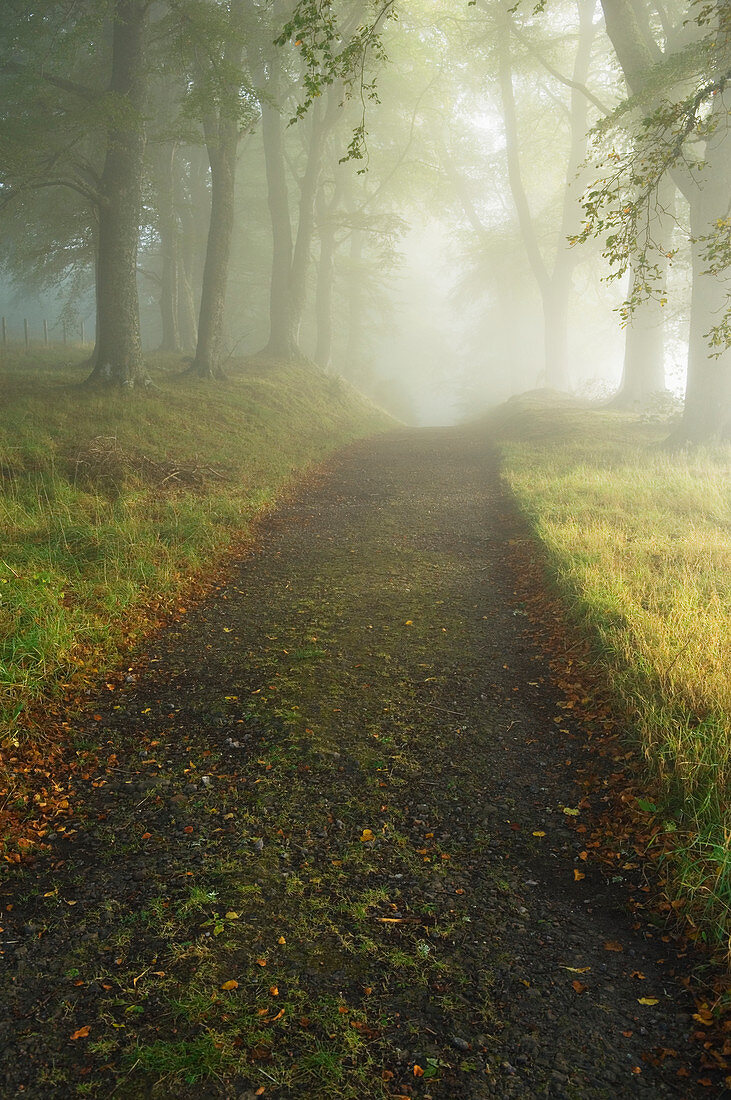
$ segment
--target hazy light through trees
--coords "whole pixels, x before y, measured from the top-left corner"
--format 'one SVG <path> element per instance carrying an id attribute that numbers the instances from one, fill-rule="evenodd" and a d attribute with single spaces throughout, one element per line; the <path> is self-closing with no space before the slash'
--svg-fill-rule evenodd
<path id="1" fill-rule="evenodd" d="M 607 399 L 621 385 L 620 400 L 640 408 L 664 388 L 679 395 L 684 389 L 691 299 L 694 311 L 691 353 L 701 407 L 728 402 L 725 307 L 728 246 L 728 118 L 729 18 L 726 4 L 709 4 L 698 22 L 677 2 L 628 5 L 627 0 L 551 0 L 542 12 L 490 0 L 455 5 L 442 0 L 375 6 L 368 0 L 341 0 L 327 10 L 290 0 L 268 4 L 235 0 L 117 0 L 102 11 L 90 0 L 73 6 L 6 0 L 1 31 L 0 230 L 4 246 L 0 306 L 16 336 L 23 317 L 76 335 L 83 318 L 97 374 L 133 385 L 141 376 L 135 337 L 134 267 L 143 348 L 185 352 L 200 375 L 214 377 L 232 357 L 256 353 L 307 358 L 353 382 L 407 421 L 447 423 L 527 389 L 547 386 Z M 698 412 L 691 433 L 725 430 L 726 414 L 707 423 Z M 630 293 L 634 308 L 624 329 L 618 311 Z M 697 239 L 691 271 L 690 233 Z"/>

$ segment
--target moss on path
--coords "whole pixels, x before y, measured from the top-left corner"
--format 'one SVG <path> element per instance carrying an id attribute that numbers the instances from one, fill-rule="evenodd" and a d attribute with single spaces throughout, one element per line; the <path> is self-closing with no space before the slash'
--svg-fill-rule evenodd
<path id="1" fill-rule="evenodd" d="M 577 859 L 585 844 L 582 769 L 593 768 L 511 590 L 510 545 L 525 536 L 500 492 L 488 441 L 462 430 L 393 433 L 349 448 L 265 522 L 250 556 L 232 569 L 229 582 L 163 633 L 123 688 L 98 697 L 76 729 L 79 749 L 101 746 L 100 760 L 42 860 L 13 872 L 3 887 L 2 1096 L 233 1097 L 583 1097 L 707 1095 L 688 1035 L 692 1005 L 673 976 L 669 945 L 630 925 L 616 887 Z"/>

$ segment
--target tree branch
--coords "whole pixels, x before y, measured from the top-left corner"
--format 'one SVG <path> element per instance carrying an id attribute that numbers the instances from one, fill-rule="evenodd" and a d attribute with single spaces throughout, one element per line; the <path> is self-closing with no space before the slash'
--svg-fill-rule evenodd
<path id="1" fill-rule="evenodd" d="M 96 101 L 102 93 L 98 90 L 76 82 L 41 71 L 37 73 L 27 65 L 13 60 L 3 62 L 1 69 L 7 71 L 34 75 L 40 78 L 43 82 L 77 96 L 87 101 Z"/>
<path id="2" fill-rule="evenodd" d="M 570 88 L 578 91 L 586 97 L 603 115 L 608 116 L 613 111 L 596 96 L 582 83 L 565 76 L 551 65 L 515 24 L 511 22 L 511 29 L 514 35 L 539 62 L 545 68 L 548 73 L 561 83 Z"/>

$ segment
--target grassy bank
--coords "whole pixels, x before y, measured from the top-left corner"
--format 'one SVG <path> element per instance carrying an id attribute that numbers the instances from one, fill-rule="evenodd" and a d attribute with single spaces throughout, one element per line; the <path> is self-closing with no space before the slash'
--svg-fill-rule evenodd
<path id="1" fill-rule="evenodd" d="M 21 739 L 24 713 L 31 704 L 53 697 L 84 667 L 95 672 L 146 628 L 146 616 L 170 604 L 195 575 L 204 576 L 246 530 L 251 520 L 298 473 L 347 441 L 385 428 L 389 419 L 345 385 L 310 366 L 248 362 L 232 365 L 228 381 L 209 385 L 181 375 L 182 363 L 171 360 L 150 362 L 154 387 L 144 394 L 104 395 L 78 386 L 88 372 L 73 354 L 60 364 L 57 351 L 45 355 L 6 357 L 0 360 L 0 518 L 4 538 L 0 555 L 0 744 L 7 748 Z"/>
<path id="2" fill-rule="evenodd" d="M 678 894 L 693 903 L 692 910 L 707 935 L 728 946 L 731 893 L 731 447 L 670 454 L 659 446 L 668 433 L 667 425 L 612 411 L 591 411 L 566 402 L 524 398 L 504 406 L 490 421 L 503 453 L 504 476 L 548 552 L 552 572 L 572 612 L 586 630 L 615 697 L 639 739 L 650 771 L 659 781 L 662 804 L 656 808 L 678 837 L 673 875 Z"/>

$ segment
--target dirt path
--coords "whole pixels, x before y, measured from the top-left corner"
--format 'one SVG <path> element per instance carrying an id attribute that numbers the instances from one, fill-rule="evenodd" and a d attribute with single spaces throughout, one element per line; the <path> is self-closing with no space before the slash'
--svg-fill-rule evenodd
<path id="1" fill-rule="evenodd" d="M 593 767 L 512 594 L 506 561 L 519 531 L 500 493 L 487 441 L 462 431 L 396 432 L 350 449 L 264 523 L 252 555 L 233 569 L 230 583 L 165 631 L 122 690 L 104 691 L 77 725 L 78 748 L 102 745 L 101 763 L 78 793 L 73 816 L 61 823 L 48 855 L 2 884 L 2 1097 L 386 1097 L 687 1097 L 709 1094 L 689 1033 L 693 1008 L 672 972 L 672 948 L 625 917 L 620 889 L 578 858 L 584 844 L 586 810 L 573 815 L 586 791 L 577 778 Z"/>

